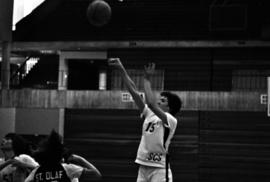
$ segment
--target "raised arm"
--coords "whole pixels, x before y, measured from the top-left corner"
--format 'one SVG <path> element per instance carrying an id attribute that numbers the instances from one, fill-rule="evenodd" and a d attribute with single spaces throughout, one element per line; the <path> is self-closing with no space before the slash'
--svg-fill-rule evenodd
<path id="1" fill-rule="evenodd" d="M 11 162 L 10 163 L 14 166 L 19 167 L 23 169 L 28 170 L 26 169 L 32 170 L 39 165 L 37 164 L 29 163 L 22 161 L 21 161 L 17 159 L 10 159 Z"/>
<path id="2" fill-rule="evenodd" d="M 72 154 L 72 156 L 71 154 L 67 160 L 67 162 L 78 165 L 84 168 L 84 172 L 82 177 L 80 178 L 84 178 L 86 179 L 90 177 L 91 178 L 95 177 L 95 178 L 99 179 L 101 178 L 101 174 L 99 170 L 92 164 L 87 160 L 81 156 L 74 154 Z"/>
<path id="3" fill-rule="evenodd" d="M 124 82 L 128 89 L 128 90 L 132 96 L 137 106 L 141 112 L 143 111 L 145 104 L 137 89 L 136 85 L 134 83 L 131 79 L 121 62 L 120 59 L 121 58 L 111 58 L 108 60 L 108 64 L 117 68 L 120 72 L 122 79 L 123 77 Z"/>
<path id="4" fill-rule="evenodd" d="M 152 77 L 155 71 L 155 63 L 150 63 L 143 68 L 145 68 L 144 80 L 144 89 L 146 101 L 146 103 L 151 110 L 160 118 L 165 125 L 168 125 L 167 117 L 164 111 L 159 107 L 156 96 L 155 95 L 152 90 L 150 79 L 151 75 Z"/>

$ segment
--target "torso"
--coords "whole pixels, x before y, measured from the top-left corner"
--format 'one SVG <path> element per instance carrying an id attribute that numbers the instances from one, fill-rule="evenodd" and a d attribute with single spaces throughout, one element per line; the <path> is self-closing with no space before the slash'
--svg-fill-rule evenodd
<path id="1" fill-rule="evenodd" d="M 34 175 L 34 181 L 37 182 L 71 182 L 71 181 L 67 175 L 66 172 L 61 164 L 58 165 L 53 167 L 46 167 L 42 166 L 38 168 Z"/>
<path id="2" fill-rule="evenodd" d="M 177 124 L 177 120 L 173 116 L 168 113 L 166 113 L 170 127 L 166 129 L 170 130 L 169 131 L 169 135 L 165 138 L 164 139 L 165 127 L 163 123 L 150 109 L 146 107 L 143 113 L 145 117 L 144 123 L 143 124 L 142 135 L 140 143 L 137 154 L 137 157 L 135 162 L 142 165 L 156 167 L 165 168 L 165 164 L 166 154 L 171 140 L 174 134 Z"/>

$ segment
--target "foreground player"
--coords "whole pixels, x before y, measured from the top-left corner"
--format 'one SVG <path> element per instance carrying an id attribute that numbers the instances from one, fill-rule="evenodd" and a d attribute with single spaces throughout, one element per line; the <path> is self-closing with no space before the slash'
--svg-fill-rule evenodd
<path id="1" fill-rule="evenodd" d="M 101 175 L 99 171 L 91 164 L 81 157 L 76 155 L 72 155 L 72 160 L 78 161 L 75 163 L 84 163 L 84 165 L 80 166 L 73 164 L 68 164 L 62 162 L 64 151 L 64 146 L 62 143 L 62 139 L 60 135 L 56 132 L 52 131 L 46 140 L 42 142 L 34 156 L 40 165 L 32 171 L 25 181 L 26 182 L 69 182 L 78 181 L 78 179 L 86 180 L 93 179 L 100 179 Z"/>
<path id="2" fill-rule="evenodd" d="M 30 156 L 31 154 L 29 143 L 21 136 L 15 133 L 9 133 L 5 135 L 5 136 L 2 140 L 0 147 L 4 155 L 4 159 L 5 160 L 0 163 L 0 182 L 23 182 L 31 171 L 33 169 L 38 166 L 38 163 Z"/>
<path id="3" fill-rule="evenodd" d="M 129 76 L 121 62 L 119 58 L 109 58 L 109 65 L 116 67 L 120 72 L 125 84 L 127 87 L 141 113 L 144 120 L 141 141 L 137 152 L 137 156 L 135 162 L 139 164 L 139 169 L 138 173 L 137 182 L 163 182 L 168 181 L 172 182 L 172 173 L 169 165 L 167 156 L 169 145 L 174 134 L 177 124 L 177 120 L 174 116 L 180 110 L 182 103 L 178 96 L 170 92 L 161 92 L 160 97 L 157 101 L 151 87 L 150 78 L 154 73 L 155 69 L 155 64 L 151 63 L 145 67 L 144 84 L 144 89 L 146 101 L 146 104 L 145 104 L 138 91 L 134 83 Z"/>

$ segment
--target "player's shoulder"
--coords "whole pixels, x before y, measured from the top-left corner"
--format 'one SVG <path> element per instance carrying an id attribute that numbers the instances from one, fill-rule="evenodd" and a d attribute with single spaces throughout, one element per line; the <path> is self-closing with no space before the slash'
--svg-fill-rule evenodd
<path id="1" fill-rule="evenodd" d="M 149 108 L 147 104 L 145 104 L 144 108 L 141 114 L 142 119 L 144 116 L 144 118 L 148 117 L 152 115 L 154 115 L 154 114 L 150 108 Z"/>
<path id="2" fill-rule="evenodd" d="M 176 117 L 171 114 L 167 112 L 164 113 L 167 115 L 167 121 L 170 123 L 177 124 L 178 120 Z"/>
<path id="3" fill-rule="evenodd" d="M 34 167 L 39 166 L 38 162 L 32 157 L 29 155 L 25 154 L 21 154 L 21 155 L 15 157 L 15 159 L 19 161 L 33 166 Z"/>
<path id="4" fill-rule="evenodd" d="M 178 119 L 170 113 L 169 112 L 165 112 L 165 113 L 169 119 L 176 120 Z"/>
<path id="5" fill-rule="evenodd" d="M 75 164 L 67 163 L 63 163 L 61 164 L 62 166 L 65 170 L 77 170 L 82 169 L 84 168 Z"/>
<path id="6" fill-rule="evenodd" d="M 16 160 L 17 158 L 17 160 L 25 162 L 26 161 L 34 159 L 29 155 L 25 154 L 20 154 L 20 155 L 15 157 Z"/>
<path id="7" fill-rule="evenodd" d="M 83 172 L 84 170 L 84 168 L 75 164 L 70 164 L 72 163 L 66 164 L 68 163 L 62 163 L 62 165 L 68 177 L 72 180 L 75 178 L 79 178 Z"/>

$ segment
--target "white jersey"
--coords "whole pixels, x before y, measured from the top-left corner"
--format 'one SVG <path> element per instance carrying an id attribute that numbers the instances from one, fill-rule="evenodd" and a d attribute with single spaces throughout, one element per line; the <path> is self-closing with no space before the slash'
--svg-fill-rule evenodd
<path id="1" fill-rule="evenodd" d="M 24 182 L 24 181 L 30 172 L 31 171 L 24 168 L 17 167 L 10 164 L 11 165 L 8 165 L 4 168 L 1 170 L 0 175 L 0 182 Z M 33 158 L 28 155 L 24 154 L 22 154 L 14 158 L 16 159 L 27 164 L 33 165 L 34 166 L 38 166 L 38 164 Z"/>
<path id="2" fill-rule="evenodd" d="M 135 162 L 139 164 L 149 166 L 156 167 L 165 168 L 165 164 L 166 154 L 172 138 L 175 132 L 177 124 L 177 119 L 171 115 L 172 114 L 166 112 L 168 124 L 168 126 L 165 126 L 159 117 L 158 117 L 149 109 L 147 105 L 145 105 L 145 107 L 141 115 L 145 118 L 143 125 L 142 131 L 142 135 L 139 147 L 137 152 L 137 156 Z M 167 138 L 164 138 L 165 131 L 165 127 L 169 129 L 169 133 Z"/>

